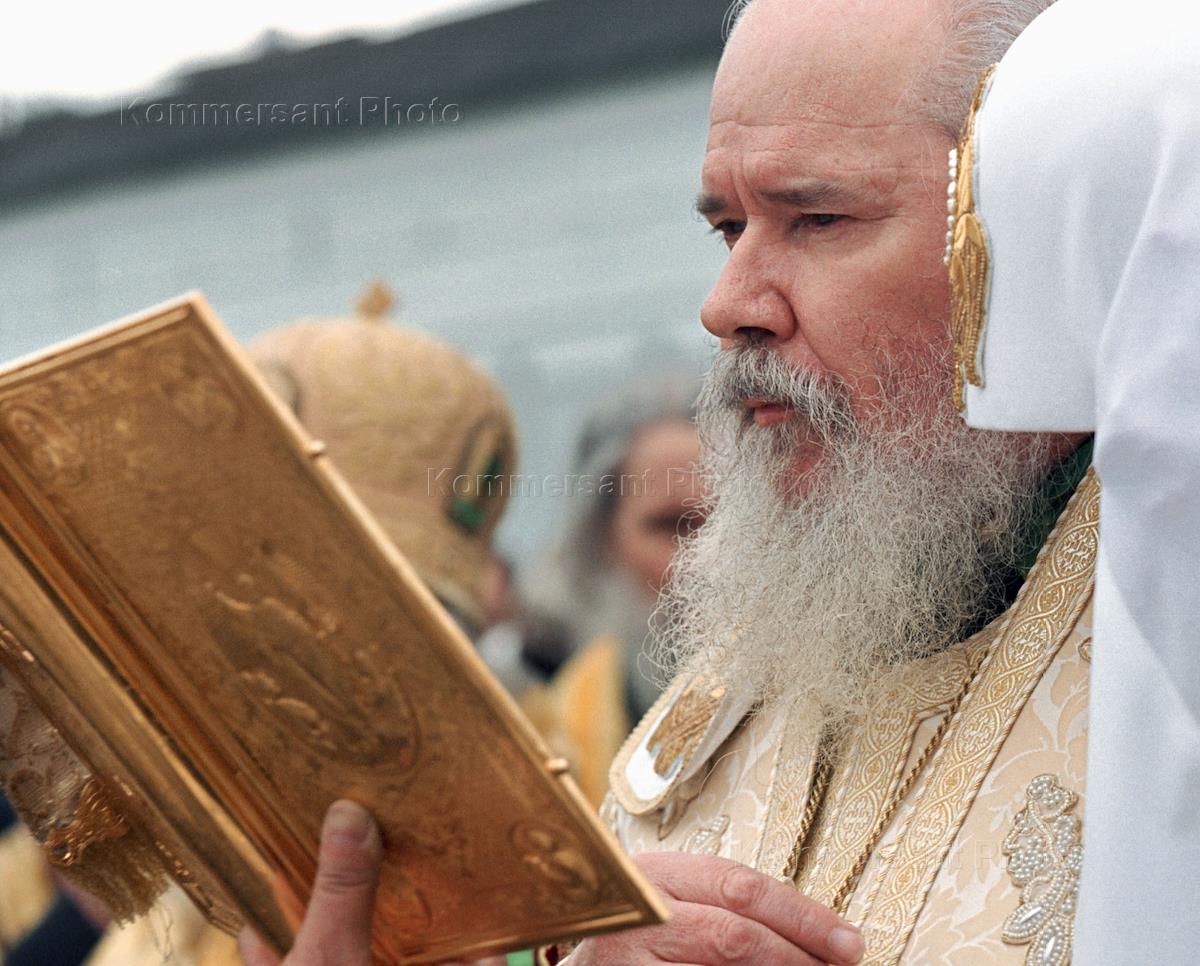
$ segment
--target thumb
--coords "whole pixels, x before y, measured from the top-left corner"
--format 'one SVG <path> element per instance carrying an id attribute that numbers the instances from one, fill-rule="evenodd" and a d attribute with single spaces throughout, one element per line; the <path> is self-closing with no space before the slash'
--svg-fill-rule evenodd
<path id="1" fill-rule="evenodd" d="M 371 961 L 371 927 L 376 885 L 383 854 L 382 841 L 377 824 L 363 807 L 353 802 L 344 800 L 334 803 L 327 813 L 322 830 L 317 872 L 309 905 L 289 961 L 314 966 L 327 963 L 369 965 Z"/>
<path id="2" fill-rule="evenodd" d="M 243 928 L 238 937 L 237 947 L 243 966 L 279 966 L 279 958 L 274 954 L 263 940 L 247 926 Z"/>

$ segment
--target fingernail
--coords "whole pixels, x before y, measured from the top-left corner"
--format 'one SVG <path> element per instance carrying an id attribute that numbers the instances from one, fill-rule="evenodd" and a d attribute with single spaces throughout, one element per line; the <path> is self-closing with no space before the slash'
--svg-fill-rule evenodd
<path id="1" fill-rule="evenodd" d="M 842 961 L 848 964 L 859 962 L 864 952 L 864 946 L 861 934 L 858 930 L 848 926 L 840 926 L 833 929 L 830 935 L 829 943 L 832 950 Z"/>
<path id="2" fill-rule="evenodd" d="M 323 840 L 349 846 L 361 847 L 369 844 L 375 833 L 375 825 L 369 813 L 362 807 L 354 802 L 344 800 L 333 803 L 326 816 L 322 831 Z"/>

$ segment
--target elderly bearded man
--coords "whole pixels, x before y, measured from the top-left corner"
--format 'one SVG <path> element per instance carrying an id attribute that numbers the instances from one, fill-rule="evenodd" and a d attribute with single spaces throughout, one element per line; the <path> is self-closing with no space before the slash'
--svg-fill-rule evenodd
<path id="1" fill-rule="evenodd" d="M 715 80 L 700 208 L 730 247 L 728 262 L 701 315 L 723 345 L 700 404 L 712 501 L 706 526 L 684 546 L 666 596 L 666 649 L 680 673 L 616 758 L 605 818 L 672 902 L 673 920 L 662 927 L 587 940 L 568 955 L 571 966 L 671 963 L 1067 963 L 1070 957 L 1086 747 L 1089 602 L 1095 549 L 1097 490 L 1079 437 L 1000 435 L 965 430 L 952 409 L 948 285 L 941 259 L 946 219 L 946 161 L 980 75 L 1046 3 L 993 0 L 755 0 L 741 13 Z M 291 964 L 365 963 L 371 863 L 379 840 L 359 811 L 343 810 L 355 835 L 331 837 L 318 887 Z"/>

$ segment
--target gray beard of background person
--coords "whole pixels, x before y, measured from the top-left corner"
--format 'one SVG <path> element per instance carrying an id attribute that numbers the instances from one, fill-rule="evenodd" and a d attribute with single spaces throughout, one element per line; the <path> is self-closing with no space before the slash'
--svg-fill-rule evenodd
<path id="1" fill-rule="evenodd" d="M 579 438 L 571 468 L 588 487 L 569 499 L 562 534 L 522 583 L 526 608 L 535 618 L 563 628 L 569 656 L 602 638 L 616 638 L 623 648 L 625 709 L 631 723 L 643 715 L 662 691 L 656 670 L 645 654 L 653 613 L 679 538 L 699 522 L 696 508 L 700 495 L 693 471 L 698 452 L 694 426 L 695 383 L 687 378 L 655 376 L 617 389 L 589 414 Z"/>

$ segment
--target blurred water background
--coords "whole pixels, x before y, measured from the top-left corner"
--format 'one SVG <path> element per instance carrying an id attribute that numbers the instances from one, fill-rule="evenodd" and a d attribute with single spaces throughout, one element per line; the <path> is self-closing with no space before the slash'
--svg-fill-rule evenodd
<path id="1" fill-rule="evenodd" d="M 669 373 L 702 374 L 714 347 L 698 323 L 698 308 L 724 257 L 721 244 L 691 210 L 703 151 L 712 63 L 694 59 L 627 76 L 474 105 L 464 99 L 456 123 L 406 126 L 245 155 L 211 156 L 193 164 L 36 196 L 0 210 L 0 358 L 8 360 L 194 288 L 200 289 L 240 339 L 299 317 L 346 314 L 372 278 L 383 279 L 400 297 L 397 321 L 425 329 L 464 349 L 495 375 L 511 397 L 521 435 L 520 472 L 537 476 L 570 473 L 571 450 L 584 413 L 597 399 L 637 380 Z M 530 561 L 564 511 L 562 499 L 544 495 L 515 498 L 500 532 L 499 549 L 520 564 Z"/>

